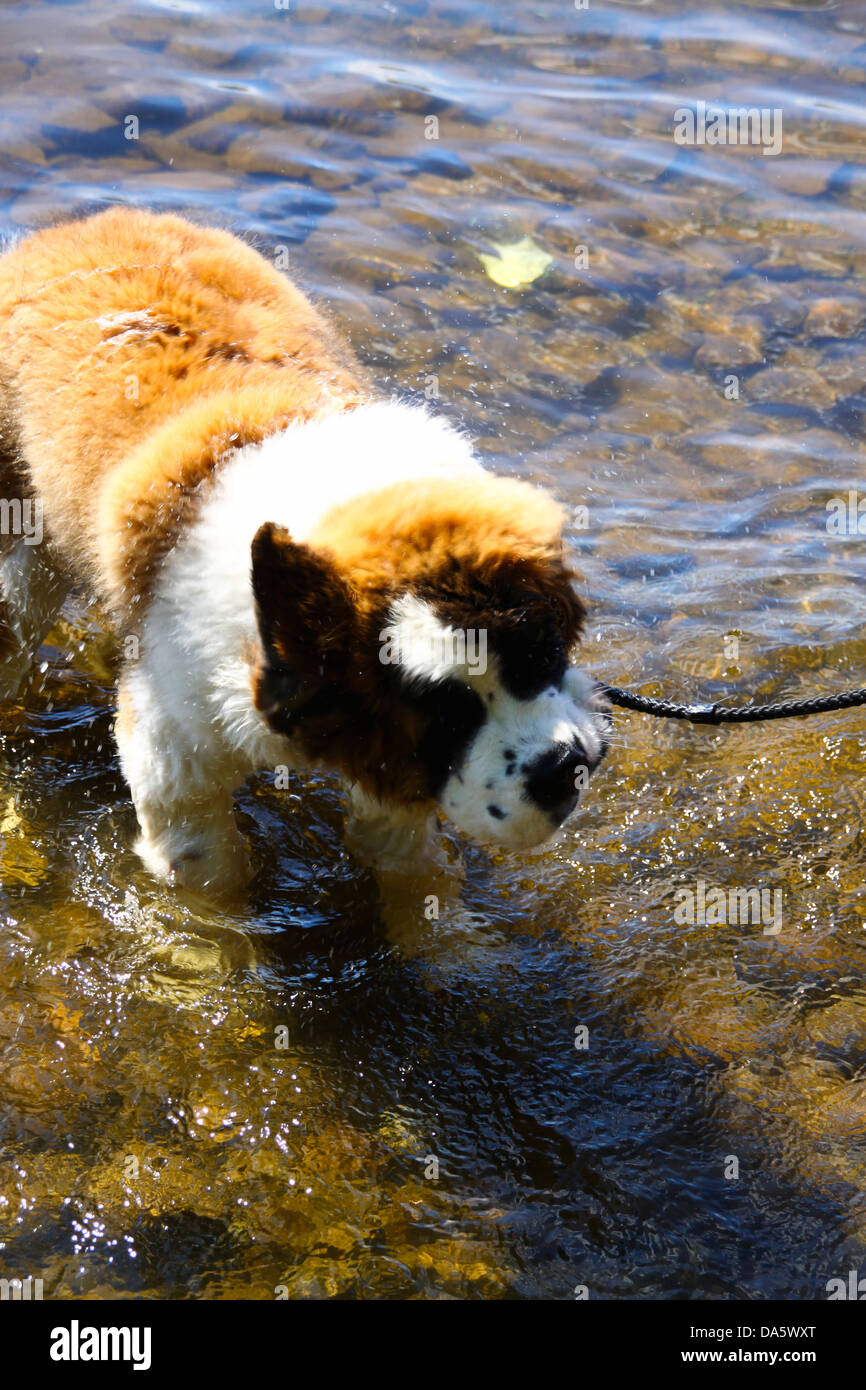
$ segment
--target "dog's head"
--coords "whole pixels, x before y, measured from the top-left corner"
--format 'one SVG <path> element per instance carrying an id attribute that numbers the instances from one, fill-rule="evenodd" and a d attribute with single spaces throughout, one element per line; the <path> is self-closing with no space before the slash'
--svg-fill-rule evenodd
<path id="1" fill-rule="evenodd" d="M 290 737 L 310 763 L 335 769 L 384 803 L 435 802 L 462 829 L 480 840 L 518 849 L 542 843 L 571 812 L 607 748 L 608 708 L 591 680 L 570 663 L 585 615 L 562 552 L 560 507 L 528 484 L 482 475 L 478 479 L 404 484 L 333 510 L 307 543 L 296 543 L 284 529 L 268 524 L 259 529 L 252 546 L 252 577 L 261 645 L 254 692 L 257 708 L 273 729 Z"/>

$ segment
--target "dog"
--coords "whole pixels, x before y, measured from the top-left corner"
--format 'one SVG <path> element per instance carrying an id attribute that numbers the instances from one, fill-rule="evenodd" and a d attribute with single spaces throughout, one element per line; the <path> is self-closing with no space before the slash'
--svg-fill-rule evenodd
<path id="1" fill-rule="evenodd" d="M 0 639 L 0 701 L 11 702 L 71 586 L 85 586 L 109 606 L 124 656 L 118 684 L 116 740 L 139 823 L 138 853 L 156 877 L 210 894 L 232 892 L 251 877 L 247 846 L 234 821 L 232 794 L 250 772 L 284 767 L 335 770 L 345 780 L 354 821 L 369 828 L 373 855 L 399 860 L 427 837 L 439 811 L 476 840 L 518 850 L 544 843 L 573 811 L 607 747 L 608 708 L 594 681 L 570 663 L 586 614 L 562 546 L 562 507 L 533 485 L 485 472 L 464 433 L 418 404 L 378 398 L 317 310 L 289 278 L 236 236 L 172 216 L 118 207 L 28 236 L 0 257 Z M 40 545 L 14 521 L 39 515 Z"/>

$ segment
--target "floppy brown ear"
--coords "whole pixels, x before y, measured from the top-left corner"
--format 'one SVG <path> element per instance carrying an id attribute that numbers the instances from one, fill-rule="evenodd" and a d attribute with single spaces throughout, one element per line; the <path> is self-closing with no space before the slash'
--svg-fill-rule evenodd
<path id="1" fill-rule="evenodd" d="M 351 589 L 327 554 L 295 541 L 285 528 L 269 522 L 259 528 L 252 542 L 252 584 L 263 657 L 256 690 L 256 705 L 274 727 L 287 732 L 303 706 L 325 686 L 344 679 L 356 629 L 356 609 Z"/>

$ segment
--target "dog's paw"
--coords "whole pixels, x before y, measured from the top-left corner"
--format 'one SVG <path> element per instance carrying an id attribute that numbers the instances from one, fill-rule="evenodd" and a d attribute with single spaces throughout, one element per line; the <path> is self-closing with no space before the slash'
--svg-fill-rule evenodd
<path id="1" fill-rule="evenodd" d="M 208 844 L 204 838 L 193 837 L 180 846 L 142 835 L 136 845 L 136 850 L 149 872 L 173 888 L 182 888 L 209 896 L 232 896 L 245 889 L 253 876 L 254 868 L 245 843 L 237 831 L 234 835 L 221 838 L 218 844 Z"/>

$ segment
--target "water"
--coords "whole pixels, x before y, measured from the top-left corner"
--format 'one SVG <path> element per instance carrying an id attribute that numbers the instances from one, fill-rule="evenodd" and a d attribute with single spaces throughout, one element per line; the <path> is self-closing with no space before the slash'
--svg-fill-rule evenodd
<path id="1" fill-rule="evenodd" d="M 240 816 L 261 860 L 249 910 L 232 917 L 162 891 L 130 854 L 134 823 L 111 740 L 112 652 L 103 615 L 79 599 L 69 604 L 18 707 L 0 714 L 0 1276 L 43 1277 L 46 1296 L 271 1297 L 279 1284 L 293 1296 L 569 1298 L 580 1284 L 594 1297 L 815 1297 L 866 1259 L 866 900 L 862 886 L 864 715 L 856 712 L 747 729 L 692 729 L 626 715 L 585 810 L 553 847 L 528 857 L 466 847 L 463 900 L 395 940 L 381 916 L 375 884 L 343 847 L 341 794 L 328 777 L 280 792 L 264 777 L 240 791 Z M 866 305 L 866 37 L 861 4 L 519 3 L 382 4 L 142 3 L 131 9 L 95 1 L 0 6 L 0 229 L 8 234 L 119 201 L 185 212 L 250 235 L 267 256 L 284 247 L 294 274 L 328 309 L 386 392 L 434 394 L 499 469 L 551 486 L 573 511 L 570 537 L 592 608 L 585 662 L 603 679 L 687 699 L 817 694 L 864 682 L 863 538 L 829 533 L 827 502 L 860 486 Z M 784 149 L 677 146 L 673 112 L 700 100 L 783 110 Z M 683 922 L 676 893 L 699 885 L 782 892 L 782 931 L 768 935 L 764 922 Z M 522 290 L 497 286 L 478 257 L 527 236 L 554 260 L 545 276 Z"/>

